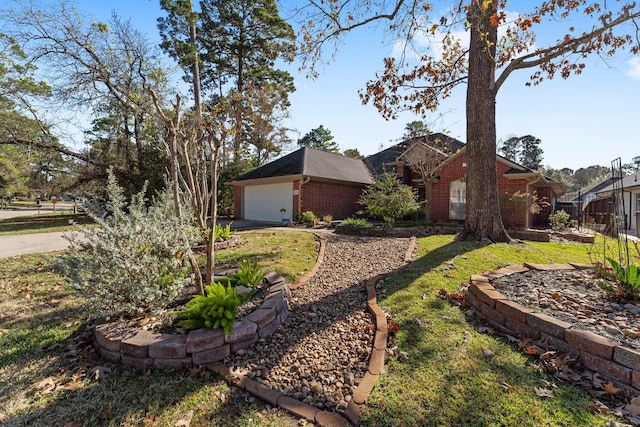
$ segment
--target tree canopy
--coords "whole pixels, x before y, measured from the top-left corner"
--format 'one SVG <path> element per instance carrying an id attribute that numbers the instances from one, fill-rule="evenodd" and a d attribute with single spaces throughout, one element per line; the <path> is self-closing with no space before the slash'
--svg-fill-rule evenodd
<path id="1" fill-rule="evenodd" d="M 318 127 L 313 129 L 298 140 L 298 147 L 308 147 L 329 152 L 336 153 L 340 152 L 339 146 L 332 135 L 330 130 L 326 128 L 322 124 Z"/>

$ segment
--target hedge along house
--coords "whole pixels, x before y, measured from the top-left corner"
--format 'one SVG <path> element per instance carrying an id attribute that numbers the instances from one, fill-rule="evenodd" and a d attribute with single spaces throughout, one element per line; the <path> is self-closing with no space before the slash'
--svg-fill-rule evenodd
<path id="1" fill-rule="evenodd" d="M 360 160 L 306 147 L 304 147 L 238 177 L 227 185 L 234 186 L 234 209 L 235 217 L 250 220 L 273 222 L 280 222 L 284 218 L 295 219 L 295 215 L 307 211 L 311 211 L 318 216 L 330 215 L 334 218 L 341 219 L 350 217 L 363 208 L 357 203 L 365 186 L 374 183 L 373 178 L 364 163 Z"/>

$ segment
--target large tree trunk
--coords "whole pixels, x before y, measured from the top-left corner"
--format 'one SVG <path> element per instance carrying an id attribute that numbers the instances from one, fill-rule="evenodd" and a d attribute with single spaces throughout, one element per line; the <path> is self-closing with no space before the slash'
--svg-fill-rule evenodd
<path id="1" fill-rule="evenodd" d="M 484 10 L 480 1 L 472 1 L 468 18 L 471 25 L 471 36 L 469 54 L 469 71 L 466 106 L 467 116 L 467 178 L 466 201 L 466 219 L 464 227 L 458 238 L 462 240 L 479 240 L 488 239 L 494 242 L 507 242 L 511 240 L 504 227 L 501 219 L 497 186 L 495 104 L 497 91 L 495 84 L 495 47 L 497 40 L 497 28 L 490 25 L 490 16 L 494 13 L 496 0 Z"/>

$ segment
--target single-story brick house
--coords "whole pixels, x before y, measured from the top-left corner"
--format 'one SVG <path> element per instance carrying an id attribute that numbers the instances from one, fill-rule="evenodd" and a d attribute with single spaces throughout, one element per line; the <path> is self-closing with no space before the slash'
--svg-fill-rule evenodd
<path id="1" fill-rule="evenodd" d="M 236 218 L 274 222 L 279 222 L 284 218 L 307 211 L 312 211 L 318 216 L 331 215 L 337 219 L 349 218 L 362 208 L 357 202 L 364 187 L 373 183 L 373 178 L 364 163 L 360 160 L 307 147 L 303 147 L 295 151 L 236 178 L 233 182 L 227 183 L 234 186 L 234 213 Z"/>
<path id="2" fill-rule="evenodd" d="M 238 218 L 269 221 L 280 221 L 279 207 L 283 207 L 295 214 L 310 210 L 318 216 L 331 215 L 336 219 L 344 219 L 363 209 L 357 202 L 364 187 L 374 182 L 375 178 L 385 171 L 394 172 L 403 183 L 413 186 L 424 199 L 425 185 L 421 176 L 416 171 L 416 160 L 426 156 L 435 159 L 430 167 L 430 219 L 437 222 L 463 222 L 465 218 L 466 186 L 466 151 L 464 143 L 442 134 L 434 134 L 427 136 L 406 140 L 362 160 L 353 159 L 308 148 L 303 148 L 241 176 L 228 184 L 234 186 L 235 214 Z M 500 156 L 496 156 L 499 194 L 534 193 L 549 201 L 550 205 L 535 215 L 525 213 L 515 214 L 502 211 L 503 221 L 508 228 L 521 228 L 548 224 L 548 217 L 553 208 L 554 199 L 562 190 L 561 185 L 538 172 L 526 168 Z"/>

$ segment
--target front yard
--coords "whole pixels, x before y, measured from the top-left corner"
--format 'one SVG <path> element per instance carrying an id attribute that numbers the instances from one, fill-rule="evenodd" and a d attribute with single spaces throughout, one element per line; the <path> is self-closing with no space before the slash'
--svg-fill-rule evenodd
<path id="1" fill-rule="evenodd" d="M 388 279 L 379 288 L 379 304 L 400 327 L 387 358 L 387 373 L 380 376 L 361 417 L 362 425 L 469 426 L 520 425 L 574 425 L 605 426 L 612 417 L 592 412 L 595 399 L 578 387 L 557 382 L 543 374 L 533 359 L 499 337 L 479 333 L 477 324 L 460 310 L 437 296 L 440 290 L 455 292 L 471 275 L 509 264 L 536 263 L 589 262 L 588 246 L 580 244 L 541 243 L 482 245 L 453 241 L 453 236 L 435 236 L 419 239 L 417 260 L 400 275 Z M 164 372 L 150 371 L 140 374 L 124 366 L 101 361 L 95 357 L 86 339 L 81 301 L 51 266 L 55 253 L 0 259 L 0 425 L 66 425 L 173 426 L 177 425 L 292 426 L 305 424 L 279 410 L 272 409 L 248 395 L 231 388 L 221 379 L 205 370 L 186 372 Z M 260 231 L 241 233 L 244 244 L 237 248 L 217 252 L 221 265 L 232 265 L 244 257 L 253 256 L 266 269 L 278 271 L 291 282 L 310 269 L 315 260 L 316 241 L 310 233 Z M 554 397 L 539 397 L 534 389 L 542 387 L 552 389 Z M 484 350 L 489 350 L 496 356 L 488 359 Z"/>

